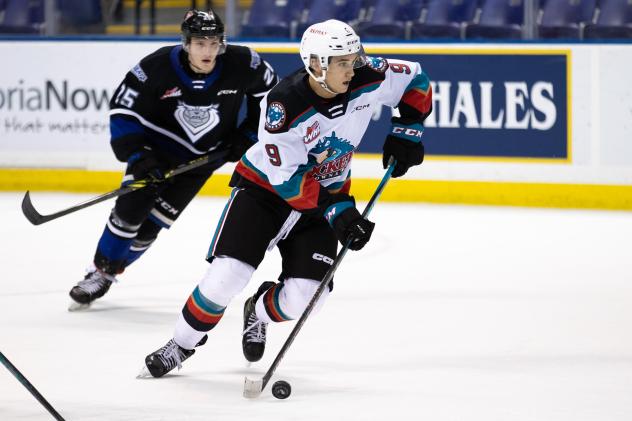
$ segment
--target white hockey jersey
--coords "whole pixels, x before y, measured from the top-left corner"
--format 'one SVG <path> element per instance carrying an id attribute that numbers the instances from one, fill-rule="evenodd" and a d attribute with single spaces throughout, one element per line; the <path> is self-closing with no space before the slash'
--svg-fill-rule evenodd
<path id="1" fill-rule="evenodd" d="M 356 70 L 347 92 L 329 100 L 318 97 L 308 85 L 308 76 L 305 70 L 298 71 L 287 77 L 268 93 L 261 103 L 262 113 L 259 123 L 258 142 L 250 148 L 238 164 L 231 185 L 255 184 L 279 195 L 295 209 L 303 212 L 324 211 L 329 203 L 332 193 L 349 192 L 351 159 L 362 139 L 376 108 L 385 105 L 399 108 L 401 117 L 393 117 L 393 126 L 390 134 L 415 142 L 421 142 L 424 118 L 431 112 L 431 90 L 428 77 L 416 62 L 368 57 L 368 65 Z"/>

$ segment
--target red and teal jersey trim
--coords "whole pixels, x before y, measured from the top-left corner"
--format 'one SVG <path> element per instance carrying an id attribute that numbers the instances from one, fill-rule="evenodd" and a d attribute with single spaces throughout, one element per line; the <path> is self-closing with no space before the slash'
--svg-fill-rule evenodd
<path id="1" fill-rule="evenodd" d="M 423 71 L 414 77 L 407 87 L 401 101 L 423 114 L 429 113 L 432 105 L 432 91 L 428 77 Z"/>
<path id="2" fill-rule="evenodd" d="M 328 192 L 332 194 L 340 193 L 344 193 L 347 194 L 350 192 L 351 180 L 351 173 L 350 171 L 346 179 L 342 181 L 335 183 L 330 184 L 326 187 Z"/>
<path id="3" fill-rule="evenodd" d="M 311 164 L 301 165 L 289 180 L 279 185 L 272 185 L 265 174 L 259 170 L 244 156 L 238 164 L 235 171 L 248 180 L 264 188 L 277 194 L 295 209 L 301 211 L 314 209 L 319 207 L 321 196 L 321 188 L 325 188 L 328 193 L 348 192 L 350 187 L 350 179 L 324 187 L 320 183 L 314 179 L 315 167 Z"/>

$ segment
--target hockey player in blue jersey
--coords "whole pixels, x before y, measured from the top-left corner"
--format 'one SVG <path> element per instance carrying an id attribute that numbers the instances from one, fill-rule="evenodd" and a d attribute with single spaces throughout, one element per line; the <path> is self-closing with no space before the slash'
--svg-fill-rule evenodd
<path id="1" fill-rule="evenodd" d="M 299 319 L 334 259 L 338 244 L 350 241 L 350 250 L 359 250 L 370 240 L 374 224 L 361 216 L 350 193 L 351 180 L 350 175 L 351 160 L 377 107 L 385 105 L 398 108 L 399 116 L 393 118 L 383 146 L 384 168 L 392 155 L 397 161 L 392 177 L 401 177 L 411 167 L 422 163 L 424 155 L 422 137 L 424 119 L 431 113 L 432 95 L 429 80 L 417 62 L 366 57 L 359 38 L 350 26 L 340 21 L 330 20 L 310 26 L 303 35 L 299 51 L 305 67 L 285 78 L 264 97 L 258 130 L 259 141 L 240 160 L 230 182 L 234 189 L 219 222 L 208 253 L 209 268 L 186 302 L 176 324 L 174 337 L 161 348 L 147 356 L 142 374 L 160 377 L 181 364 L 195 352 L 194 348 L 207 340 L 207 334 L 221 319 L 230 302 L 248 283 L 267 251 L 277 246 L 283 259 L 279 282 L 264 282 L 244 304 L 242 348 L 247 361 L 257 361 L 263 356 L 268 323 Z M 322 307 L 330 291 L 325 291 L 314 308 L 315 313 Z"/>
<path id="2" fill-rule="evenodd" d="M 214 11 L 188 11 L 182 24 L 182 44 L 162 48 L 144 58 L 129 71 L 111 99 L 110 106 L 111 146 L 118 160 L 128 163 L 122 184 L 141 179 L 148 179 L 155 182 L 150 186 L 119 197 L 98 243 L 93 262 L 83 280 L 71 289 L 71 310 L 85 307 L 105 294 L 121 272 L 143 254 L 156 239 L 161 229 L 170 227 L 216 169 L 228 161 L 237 161 L 255 141 L 260 111 L 259 101 L 277 82 L 275 71 L 255 51 L 245 47 L 225 44 L 224 24 Z M 227 158 L 204 165 L 163 182 L 165 171 L 207 153 L 228 150 Z M 247 117 L 239 124 L 237 118 L 244 96 L 247 101 Z"/>

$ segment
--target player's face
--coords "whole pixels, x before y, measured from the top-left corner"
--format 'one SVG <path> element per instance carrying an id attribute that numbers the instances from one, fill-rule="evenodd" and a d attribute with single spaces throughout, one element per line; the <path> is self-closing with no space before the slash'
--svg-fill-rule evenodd
<path id="1" fill-rule="evenodd" d="M 215 60 L 219 52 L 222 43 L 218 37 L 211 37 L 209 38 L 191 38 L 188 48 L 189 57 L 189 61 L 193 70 L 198 73 L 210 73 L 213 69 L 215 65 Z"/>
<path id="2" fill-rule="evenodd" d="M 343 93 L 347 91 L 349 87 L 349 84 L 354 75 L 354 67 L 359 58 L 358 54 L 348 54 L 350 55 L 338 56 L 332 57 L 332 58 L 329 64 L 325 79 L 327 86 L 333 91 L 337 93 Z"/>

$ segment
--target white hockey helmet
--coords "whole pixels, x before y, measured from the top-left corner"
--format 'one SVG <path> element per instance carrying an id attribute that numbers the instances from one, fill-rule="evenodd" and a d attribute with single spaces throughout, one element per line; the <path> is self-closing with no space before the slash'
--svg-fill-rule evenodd
<path id="1" fill-rule="evenodd" d="M 313 78 L 326 90 L 333 93 L 327 86 L 325 82 L 326 74 L 331 58 L 335 56 L 341 56 L 358 53 L 359 57 L 354 63 L 354 69 L 363 66 L 366 62 L 366 57 L 360 39 L 351 26 L 338 20 L 331 19 L 326 21 L 314 24 L 307 28 L 303 34 L 300 46 L 300 52 L 301 58 L 308 73 Z M 322 76 L 318 77 L 314 74 L 311 66 L 311 62 L 313 58 L 317 59 L 322 71 Z"/>

